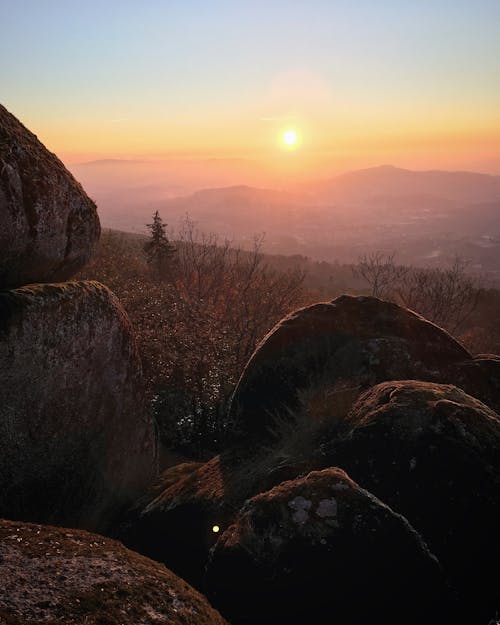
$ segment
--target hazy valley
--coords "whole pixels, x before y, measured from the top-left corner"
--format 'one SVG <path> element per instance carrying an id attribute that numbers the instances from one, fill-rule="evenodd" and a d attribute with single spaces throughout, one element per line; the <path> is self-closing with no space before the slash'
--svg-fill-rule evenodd
<path id="1" fill-rule="evenodd" d="M 377 251 L 396 252 L 400 263 L 429 267 L 444 266 L 457 255 L 469 260 L 471 270 L 495 281 L 500 280 L 500 176 L 467 172 L 413 171 L 386 166 L 354 171 L 325 180 L 296 184 L 290 181 L 287 190 L 264 189 L 248 185 L 211 186 L 217 182 L 225 183 L 239 174 L 244 181 L 249 176 L 239 161 L 234 171 L 227 175 L 227 162 L 212 161 L 204 169 L 202 162 L 183 165 L 158 162 L 97 161 L 70 167 L 100 207 L 103 226 L 131 232 L 142 232 L 156 209 L 173 229 L 187 213 L 201 230 L 214 232 L 248 248 L 255 234 L 265 234 L 264 250 L 269 253 L 307 256 L 313 259 L 345 263 L 355 263 L 361 254 Z M 176 175 L 177 185 L 171 180 Z"/>

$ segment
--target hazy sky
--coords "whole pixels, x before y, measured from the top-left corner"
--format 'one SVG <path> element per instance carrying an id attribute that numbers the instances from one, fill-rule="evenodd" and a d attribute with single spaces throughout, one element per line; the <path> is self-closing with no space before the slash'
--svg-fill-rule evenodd
<path id="1" fill-rule="evenodd" d="M 306 166 L 329 160 L 338 164 L 392 162 L 408 166 L 477 164 L 500 161 L 500 0 L 309 0 L 225 2 L 194 0 L 0 0 L 0 101 L 41 138 L 49 148 L 66 158 L 194 155 L 301 161 Z M 280 134 L 287 128 L 296 128 L 300 143 L 291 156 L 280 144 Z"/>

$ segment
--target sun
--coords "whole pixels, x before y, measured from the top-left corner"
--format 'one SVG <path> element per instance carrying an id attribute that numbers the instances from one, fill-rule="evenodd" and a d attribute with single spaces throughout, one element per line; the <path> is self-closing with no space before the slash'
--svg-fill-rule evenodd
<path id="1" fill-rule="evenodd" d="M 287 129 L 283 134 L 282 138 L 285 145 L 291 147 L 295 145 L 296 145 L 298 137 L 296 131 L 292 129 Z"/>

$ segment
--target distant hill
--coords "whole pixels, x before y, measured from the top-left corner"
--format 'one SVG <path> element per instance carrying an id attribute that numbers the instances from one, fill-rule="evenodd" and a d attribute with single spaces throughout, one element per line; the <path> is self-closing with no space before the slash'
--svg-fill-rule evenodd
<path id="1" fill-rule="evenodd" d="M 426 266 L 444 266 L 456 255 L 467 257 L 477 271 L 498 280 L 500 276 L 500 177 L 472 172 L 412 171 L 387 165 L 349 172 L 327 179 L 299 185 L 290 183 L 289 188 L 280 190 L 249 185 L 220 185 L 195 189 L 188 187 L 195 179 L 201 182 L 208 181 L 221 164 L 207 161 L 191 161 L 181 174 L 164 160 L 153 163 L 104 161 L 87 164 L 72 170 L 98 205 L 103 226 L 142 233 L 156 209 L 173 229 L 186 214 L 197 223 L 198 229 L 216 233 L 244 246 L 250 245 L 255 234 L 265 233 L 265 250 L 273 254 L 300 254 L 314 259 L 347 263 L 356 262 L 360 255 L 374 250 L 397 251 L 400 262 Z M 234 167 L 245 166 L 235 162 Z"/>
<path id="2" fill-rule="evenodd" d="M 349 172 L 329 179 L 307 184 L 304 188 L 317 199 L 323 201 L 355 199 L 360 200 L 367 200 L 374 197 L 389 196 L 413 196 L 428 197 L 432 196 L 459 201 L 487 201 L 500 199 L 500 176 L 494 176 L 486 174 L 470 172 L 451 172 L 434 170 L 428 171 L 414 171 L 395 167 L 391 165 L 382 166 Z"/>

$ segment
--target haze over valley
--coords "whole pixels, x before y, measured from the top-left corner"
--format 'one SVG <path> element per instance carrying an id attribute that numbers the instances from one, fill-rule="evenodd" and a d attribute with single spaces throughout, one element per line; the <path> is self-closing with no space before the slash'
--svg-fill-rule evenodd
<path id="1" fill-rule="evenodd" d="M 291 177 L 279 189 L 253 184 L 263 180 L 252 163 L 243 159 L 212 161 L 140 161 L 108 160 L 69 165 L 72 171 L 99 206 L 103 226 L 130 232 L 145 232 L 152 215 L 157 210 L 174 231 L 187 213 L 200 230 L 216 233 L 246 247 L 251 246 L 255 234 L 265 234 L 263 251 L 288 255 L 304 255 L 316 260 L 347 263 L 356 262 L 360 255 L 376 251 L 395 252 L 400 263 L 429 267 L 446 265 L 457 255 L 469 261 L 471 270 L 496 281 L 500 279 L 500 176 L 472 172 L 414 171 L 387 165 L 352 171 L 324 179 L 295 183 Z M 234 184 L 234 180 L 243 180 L 246 184 Z"/>

